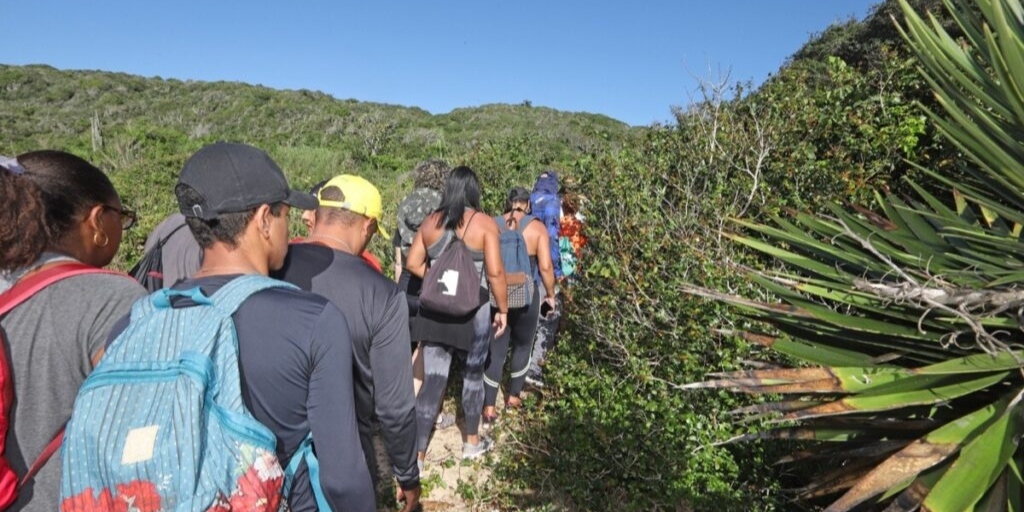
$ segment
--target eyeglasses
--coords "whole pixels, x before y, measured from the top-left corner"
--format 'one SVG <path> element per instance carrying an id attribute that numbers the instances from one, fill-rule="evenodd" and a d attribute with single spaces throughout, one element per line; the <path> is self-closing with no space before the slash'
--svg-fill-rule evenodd
<path id="1" fill-rule="evenodd" d="M 102 205 L 103 209 L 113 211 L 119 213 L 121 219 L 122 229 L 125 230 L 131 229 L 137 222 L 137 213 L 128 209 L 115 207 L 108 205 Z"/>

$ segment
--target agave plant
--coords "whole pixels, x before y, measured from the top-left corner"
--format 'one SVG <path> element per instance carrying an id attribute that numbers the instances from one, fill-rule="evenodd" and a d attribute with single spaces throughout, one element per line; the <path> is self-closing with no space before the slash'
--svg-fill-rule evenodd
<path id="1" fill-rule="evenodd" d="M 790 461 L 826 458 L 838 469 L 824 473 L 799 491 L 804 498 L 835 496 L 827 511 L 867 508 L 900 511 L 1022 510 L 1024 503 L 1024 452 L 1018 445 L 1024 430 L 1024 241 L 1020 237 L 1024 218 L 1024 14 L 1019 0 L 945 0 L 945 6 L 966 35 L 955 41 L 930 14 L 924 18 L 900 0 L 905 17 L 901 28 L 942 108 L 929 114 L 938 128 L 964 154 L 966 179 L 930 174 L 949 189 L 950 197 L 937 197 L 915 184 L 916 198 L 876 194 L 876 209 L 835 206 L 824 216 L 793 212 L 761 224 L 738 220 L 733 240 L 782 261 L 785 272 L 747 271 L 750 279 L 782 301 L 772 304 L 694 287 L 686 291 L 732 303 L 749 316 L 773 326 L 772 335 L 759 332 L 732 333 L 806 363 L 793 368 L 766 366 L 762 369 L 712 374 L 711 380 L 685 386 L 691 388 L 721 388 L 768 396 L 769 401 L 735 411 L 745 420 L 767 419 L 769 428 L 736 439 L 783 438 L 819 441 L 786 458 Z"/>

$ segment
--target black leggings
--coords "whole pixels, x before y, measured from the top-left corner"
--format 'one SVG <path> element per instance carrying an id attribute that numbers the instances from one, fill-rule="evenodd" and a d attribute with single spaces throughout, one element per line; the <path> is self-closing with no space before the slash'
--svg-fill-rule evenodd
<path id="1" fill-rule="evenodd" d="M 512 355 L 510 365 L 511 376 L 507 396 L 517 396 L 521 393 L 530 364 L 534 338 L 537 329 L 541 302 L 539 290 L 535 287 L 530 306 L 522 308 L 509 309 L 507 327 L 502 335 L 494 340 L 491 345 L 490 358 L 484 377 L 485 391 L 484 407 L 494 406 L 511 340 Z"/>
<path id="2" fill-rule="evenodd" d="M 422 284 L 422 279 L 413 275 L 408 270 L 404 270 L 400 276 L 398 284 L 399 289 L 406 293 L 407 303 L 409 311 L 409 324 L 411 329 L 414 318 L 417 316 L 419 309 L 419 296 Z"/>

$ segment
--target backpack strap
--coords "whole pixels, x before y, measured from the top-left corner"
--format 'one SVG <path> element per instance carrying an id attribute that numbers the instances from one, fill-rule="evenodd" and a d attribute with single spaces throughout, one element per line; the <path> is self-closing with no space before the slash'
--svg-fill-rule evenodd
<path id="1" fill-rule="evenodd" d="M 79 275 L 93 273 L 122 275 L 130 277 L 119 272 L 99 268 L 79 262 L 70 262 L 68 263 L 59 263 L 45 268 L 17 281 L 15 285 L 0 295 L 0 316 L 4 315 L 46 287 L 63 279 Z"/>
<path id="2" fill-rule="evenodd" d="M 438 257 L 456 240 L 463 241 L 461 236 L 460 238 L 454 229 L 446 229 L 444 237 L 449 232 L 451 232 L 451 238 L 446 241 L 442 246 L 438 253 Z M 475 209 L 473 214 L 468 221 L 467 221 L 463 230 L 463 235 L 464 235 L 476 214 L 480 211 Z"/>
<path id="3" fill-rule="evenodd" d="M 519 222 L 518 230 L 521 234 L 525 232 L 526 227 L 534 220 L 538 218 L 532 215 L 528 214 L 522 217 Z"/>
<path id="4" fill-rule="evenodd" d="M 240 276 L 232 280 L 221 288 L 210 298 L 215 306 L 229 315 L 233 314 L 248 297 L 257 292 L 270 288 L 285 288 L 298 289 L 298 287 L 289 283 L 258 274 Z"/>
<path id="5" fill-rule="evenodd" d="M 65 423 L 47 445 L 29 468 L 18 484 L 19 489 L 25 486 L 42 468 L 48 461 L 60 448 L 62 444 L 66 426 Z"/>
<path id="6" fill-rule="evenodd" d="M 177 226 L 164 237 L 158 240 L 156 247 L 160 248 L 162 249 L 166 243 L 170 240 L 173 235 L 183 228 L 187 226 L 187 224 L 182 224 Z"/>
<path id="7" fill-rule="evenodd" d="M 473 213 L 469 219 L 466 223 L 463 229 L 463 236 L 458 236 L 454 229 L 452 230 L 455 235 L 456 239 L 462 240 L 469 228 L 471 223 L 475 217 L 480 211 L 474 209 Z"/>
<path id="8" fill-rule="evenodd" d="M 159 263 L 160 267 L 160 271 L 155 270 L 151 270 L 146 274 L 150 277 L 163 280 L 164 278 L 163 270 L 162 251 L 164 247 L 176 233 L 187 226 L 187 224 L 182 224 L 177 226 L 169 233 L 164 237 L 158 240 L 155 246 L 150 251 L 161 251 L 161 255 Z M 135 275 L 135 267 L 133 267 L 131 273 Z M 143 257 L 140 261 L 145 260 L 145 253 Z"/>
<path id="9" fill-rule="evenodd" d="M 148 314 L 154 309 L 163 309 L 171 307 L 171 301 L 173 297 L 182 296 L 187 297 L 193 302 L 200 305 L 215 305 L 229 316 L 233 314 L 244 301 L 251 295 L 264 289 L 277 287 L 299 289 L 289 283 L 257 274 L 241 276 L 230 281 L 209 297 L 204 294 L 199 286 L 182 290 L 166 288 L 157 291 L 150 295 L 149 300 L 137 301 L 133 306 L 132 317 L 141 317 Z"/>
<path id="10" fill-rule="evenodd" d="M 301 462 L 305 461 L 318 510 L 323 511 L 330 511 L 331 507 L 320 484 L 319 472 L 319 463 L 313 448 L 312 432 L 310 432 L 300 444 L 290 461 L 285 471 L 283 491 L 285 502 L 289 497 L 292 488 L 294 477 L 298 470 Z"/>
<path id="11" fill-rule="evenodd" d="M 499 227 L 499 234 L 504 232 L 508 230 L 508 227 L 506 223 L 506 220 L 503 215 L 497 215 L 493 217 L 493 218 L 496 223 Z"/>

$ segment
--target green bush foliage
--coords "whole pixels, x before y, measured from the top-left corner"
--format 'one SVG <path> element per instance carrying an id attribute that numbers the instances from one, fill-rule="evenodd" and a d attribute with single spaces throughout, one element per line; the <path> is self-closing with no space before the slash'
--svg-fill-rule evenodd
<path id="1" fill-rule="evenodd" d="M 751 398 L 707 391 L 691 394 L 678 391 L 677 384 L 704 379 L 708 372 L 746 369 L 750 359 L 784 362 L 719 331 L 744 330 L 749 321 L 732 309 L 683 294 L 682 289 L 691 284 L 769 299 L 736 271 L 746 268 L 769 269 L 778 263 L 722 240 L 729 218 L 760 219 L 781 211 L 821 211 L 833 201 L 871 204 L 873 188 L 905 193 L 904 177 L 922 178 L 907 158 L 949 171 L 954 169 L 954 151 L 940 143 L 923 111 L 915 103 L 924 86 L 904 48 L 885 50 L 887 55 L 872 66 L 852 66 L 837 57 L 794 61 L 757 90 L 722 82 L 705 82 L 697 102 L 676 110 L 676 125 L 654 128 L 628 148 L 577 162 L 570 170 L 583 185 L 590 243 L 584 255 L 580 282 L 572 288 L 563 338 L 551 357 L 546 388 L 535 412 L 523 417 L 519 432 L 498 467 L 510 509 L 555 502 L 571 510 L 598 510 L 614 502 L 616 510 L 789 510 L 794 506 L 782 489 L 798 486 L 801 474 L 782 473 L 774 463 L 789 446 L 752 444 L 726 447 L 716 444 L 759 425 L 730 426 L 727 411 L 751 404 Z M 540 495 L 523 494 L 520 489 L 532 489 Z"/>
<path id="2" fill-rule="evenodd" d="M 529 105 L 486 105 L 433 116 L 420 109 L 336 99 L 316 91 L 277 91 L 238 83 L 167 80 L 91 71 L 60 71 L 44 66 L 0 66 L 0 153 L 7 154 L 45 147 L 69 149 L 107 170 L 129 206 L 141 211 L 140 228 L 129 233 L 114 265 L 125 269 L 138 259 L 146 233 L 175 207 L 171 190 L 184 160 L 202 145 L 219 139 L 247 142 L 268 150 L 299 189 L 341 172 L 362 174 L 380 187 L 388 219 L 412 184 L 408 172 L 420 160 L 437 157 L 475 168 L 484 183 L 484 208 L 497 214 L 511 185 L 530 186 L 541 169 L 554 168 L 575 179 L 583 196 L 589 240 L 576 283 L 570 288 L 564 332 L 547 365 L 547 386 L 511 426 L 494 467 L 495 504 L 507 509 L 570 510 L 779 510 L 792 508 L 781 490 L 796 481 L 772 464 L 788 446 L 715 444 L 759 426 L 734 427 L 725 412 L 752 403 L 751 398 L 712 391 L 684 392 L 677 387 L 712 372 L 742 369 L 749 360 L 766 358 L 762 351 L 712 329 L 745 329 L 749 321 L 724 305 L 681 293 L 688 283 L 762 299 L 739 270 L 777 265 L 766 257 L 722 241 L 729 217 L 758 221 L 781 211 L 820 211 L 834 200 L 870 204 L 872 188 L 904 193 L 904 177 L 922 178 L 906 158 L 945 174 L 956 170 L 956 153 L 937 140 L 934 128 L 914 102 L 934 102 L 914 70 L 916 63 L 882 21 L 896 4 L 886 1 L 863 23 L 849 22 L 825 31 L 760 88 L 708 81 L 688 107 L 675 109 L 675 124 L 634 129 L 601 115 L 562 112 Z M 392 253 L 388 241 L 377 238 L 371 248 L 389 268 Z"/>
<path id="3" fill-rule="evenodd" d="M 565 501 L 567 507 L 594 511 L 613 501 L 622 510 L 672 510 L 681 505 L 697 510 L 769 510 L 777 505 L 769 458 L 759 448 L 719 448 L 712 444 L 733 434 L 724 413 L 743 401 L 713 393 L 696 396 L 679 392 L 675 385 L 703 375 L 710 368 L 737 367 L 750 350 L 711 332 L 708 327 L 723 321 L 736 321 L 724 307 L 681 294 L 678 287 L 689 281 L 745 287 L 725 261 L 741 262 L 746 256 L 728 253 L 718 241 L 717 225 L 725 217 L 755 210 L 764 202 L 756 174 L 757 158 L 749 159 L 750 133 L 740 129 L 750 120 L 750 111 L 725 101 L 709 101 L 680 117 L 680 126 L 653 130 L 633 148 L 577 162 L 568 172 L 579 180 L 585 201 L 589 240 L 579 284 L 568 287 L 567 324 L 548 367 L 548 385 L 535 413 L 524 418 L 522 437 L 498 469 L 504 483 L 539 490 L 538 502 Z M 721 130 L 715 144 L 708 144 L 705 130 L 715 122 Z"/>

